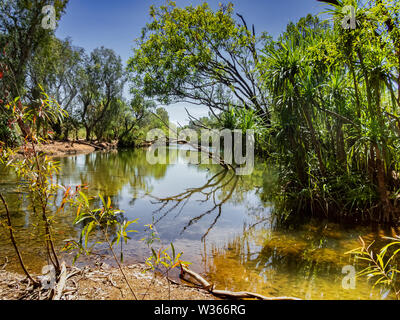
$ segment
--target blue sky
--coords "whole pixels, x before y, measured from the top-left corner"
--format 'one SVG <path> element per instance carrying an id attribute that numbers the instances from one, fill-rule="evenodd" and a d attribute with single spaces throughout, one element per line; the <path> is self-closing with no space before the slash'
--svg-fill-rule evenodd
<path id="1" fill-rule="evenodd" d="M 141 30 L 149 20 L 148 14 L 150 5 L 163 5 L 166 0 L 70 0 L 65 14 L 60 22 L 56 33 L 59 38 L 71 37 L 74 45 L 82 47 L 88 52 L 97 47 L 103 46 L 114 49 L 122 58 L 125 63 L 132 54 L 132 49 L 134 45 L 134 40 L 140 36 Z M 255 24 L 257 34 L 266 30 L 276 38 L 284 29 L 289 21 L 296 21 L 309 13 L 317 14 L 323 11 L 326 6 L 315 0 L 231 0 L 235 7 L 235 11 L 243 15 L 249 24 Z M 166 107 L 172 122 L 183 124 L 187 123 L 186 114 L 183 103 Z M 200 116 L 207 114 L 207 109 L 196 106 L 187 106 L 193 115 Z M 196 5 L 204 1 L 175 0 L 178 6 L 183 7 L 191 4 Z M 210 0 L 208 2 L 213 8 L 217 8 L 220 2 L 226 3 L 228 1 Z"/>

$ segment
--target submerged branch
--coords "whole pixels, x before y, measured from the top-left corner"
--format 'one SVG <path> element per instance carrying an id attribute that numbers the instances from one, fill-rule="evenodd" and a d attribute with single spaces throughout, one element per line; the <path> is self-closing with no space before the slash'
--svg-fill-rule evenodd
<path id="1" fill-rule="evenodd" d="M 20 252 L 14 236 L 13 228 L 12 227 L 11 218 L 8 206 L 2 194 L 0 194 L 0 199 L 2 202 L 5 208 L 7 220 L 7 227 L 9 231 L 9 236 L 16 253 L 21 267 L 28 278 L 34 285 L 35 286 L 39 286 L 39 283 L 33 279 L 27 270 L 24 263 L 22 256 Z"/>
<path id="2" fill-rule="evenodd" d="M 223 298 L 236 299 L 255 299 L 269 301 L 290 301 L 301 300 L 301 299 L 290 297 L 279 297 L 273 298 L 264 296 L 260 294 L 249 292 L 235 292 L 223 290 L 218 290 L 214 289 L 214 285 L 210 284 L 207 280 L 195 272 L 181 265 L 181 278 L 191 283 L 191 281 L 183 278 L 186 274 L 193 278 L 198 282 L 199 282 L 203 289 L 207 291 L 215 296 Z"/>

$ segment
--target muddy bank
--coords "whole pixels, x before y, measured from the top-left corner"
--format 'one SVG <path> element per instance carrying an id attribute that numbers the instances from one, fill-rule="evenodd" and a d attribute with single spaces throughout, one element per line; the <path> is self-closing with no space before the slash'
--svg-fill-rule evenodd
<path id="1" fill-rule="evenodd" d="M 68 268 L 68 276 L 60 300 L 135 300 L 119 270 L 104 264 L 100 266 L 94 267 L 86 267 L 82 269 L 74 268 Z M 153 273 L 148 271 L 144 265 L 135 265 L 124 267 L 125 272 L 138 300 L 215 300 L 213 296 L 202 290 L 183 285 L 175 284 L 160 276 L 154 277 Z M 23 275 L 9 272 L 4 270 L 0 270 L 0 300 L 37 300 L 54 299 L 57 293 L 57 289 L 53 291 L 34 290 L 30 284 Z"/>
<path id="2" fill-rule="evenodd" d="M 112 143 L 104 142 L 89 142 L 78 140 L 80 141 L 53 141 L 43 144 L 37 146 L 37 151 L 42 152 L 50 156 L 54 157 L 58 157 L 74 155 L 81 154 L 87 154 L 91 153 L 95 151 L 109 151 L 117 149 L 117 142 L 110 142 Z"/>

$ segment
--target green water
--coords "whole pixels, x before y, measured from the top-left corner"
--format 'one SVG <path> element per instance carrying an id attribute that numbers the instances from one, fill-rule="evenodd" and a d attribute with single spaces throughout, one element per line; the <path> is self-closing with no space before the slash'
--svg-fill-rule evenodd
<path id="1" fill-rule="evenodd" d="M 342 288 L 342 267 L 353 264 L 357 269 L 361 268 L 346 252 L 357 247 L 360 234 L 368 242 L 379 239 L 385 235 L 391 236 L 396 230 L 385 230 L 374 227 L 344 227 L 332 223 L 317 221 L 285 227 L 278 227 L 273 223 L 272 204 L 264 201 L 274 184 L 273 171 L 259 161 L 252 176 L 240 177 L 223 170 L 217 165 L 189 165 L 176 153 L 167 154 L 170 164 L 151 165 L 147 162 L 145 150 L 135 150 L 110 153 L 96 153 L 60 158 L 61 170 L 57 183 L 71 186 L 87 184 L 91 195 L 101 194 L 112 199 L 113 206 L 124 210 L 128 219 L 139 219 L 139 223 L 133 227 L 140 232 L 124 248 L 126 263 L 143 262 L 149 254 L 147 247 L 141 240 L 144 235 L 145 225 L 154 222 L 164 244 L 174 243 L 177 251 L 184 251 L 184 260 L 192 262 L 191 268 L 204 275 L 220 289 L 239 291 L 251 291 L 270 296 L 292 296 L 304 299 L 391 299 L 384 290 L 375 289 L 363 279 L 357 280 L 355 291 Z M 38 236 L 40 229 L 31 227 L 37 222 L 30 211 L 24 194 L 19 192 L 15 178 L 3 169 L 0 173 L 0 191 L 6 195 L 13 215 L 13 222 L 26 263 L 32 271 L 39 272 L 46 263 L 43 251 L 43 244 Z M 67 211 L 55 217 L 55 236 L 57 245 L 61 247 L 66 239 L 78 239 L 80 228 L 72 225 L 75 212 Z M 0 234 L 0 264 L 8 257 L 8 269 L 20 271 L 6 234 L 3 230 Z M 100 248 L 100 253 L 107 253 Z M 71 256 L 64 256 L 69 261 Z M 105 257 L 106 262 L 112 261 Z"/>

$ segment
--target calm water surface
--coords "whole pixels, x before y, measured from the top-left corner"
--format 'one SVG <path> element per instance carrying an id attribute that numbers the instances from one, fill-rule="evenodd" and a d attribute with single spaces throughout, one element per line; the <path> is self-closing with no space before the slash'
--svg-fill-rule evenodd
<path id="1" fill-rule="evenodd" d="M 270 296 L 292 296 L 304 299 L 373 299 L 392 298 L 384 292 L 373 288 L 363 279 L 358 279 L 356 290 L 343 290 L 342 285 L 342 268 L 348 264 L 360 268 L 346 252 L 358 247 L 358 236 L 362 235 L 367 242 L 379 239 L 384 235 L 390 236 L 398 230 L 382 230 L 375 228 L 357 227 L 345 228 L 338 225 L 319 221 L 282 228 L 276 227 L 273 222 L 272 204 L 264 200 L 273 186 L 274 176 L 271 169 L 259 162 L 251 176 L 238 177 L 217 165 L 201 166 L 187 164 L 179 153 L 174 152 L 177 148 L 171 147 L 167 156 L 169 165 L 148 165 L 145 150 L 125 151 L 110 153 L 97 153 L 60 158 L 62 171 L 58 179 L 60 184 L 73 186 L 87 183 L 90 195 L 100 194 L 112 198 L 113 206 L 124 210 L 128 219 L 139 219 L 139 223 L 133 227 L 140 232 L 125 246 L 125 262 L 143 262 L 150 253 L 142 240 L 146 224 L 154 223 L 164 244 L 174 243 L 177 251 L 184 251 L 184 260 L 192 262 L 191 268 L 204 275 L 220 289 L 256 292 Z M 6 194 L 12 211 L 14 225 L 18 233 L 18 240 L 27 263 L 31 270 L 39 272 L 46 263 L 43 253 L 43 243 L 37 239 L 38 230 L 31 227 L 35 222 L 22 193 L 18 191 L 16 178 L 0 168 L 0 191 Z M 75 214 L 72 210 L 55 217 L 55 235 L 57 243 L 61 248 L 65 239 L 79 239 L 80 229 L 72 224 Z M 8 269 L 19 270 L 6 234 L 2 231 L 0 235 L 0 265 L 7 256 L 10 261 Z"/>

